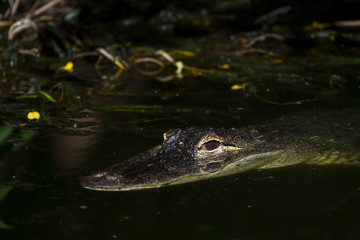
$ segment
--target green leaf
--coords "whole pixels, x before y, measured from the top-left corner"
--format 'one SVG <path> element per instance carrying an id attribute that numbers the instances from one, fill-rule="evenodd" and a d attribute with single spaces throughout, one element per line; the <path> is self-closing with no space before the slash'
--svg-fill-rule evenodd
<path id="1" fill-rule="evenodd" d="M 49 101 L 54 102 L 56 102 L 56 100 L 49 94 L 43 91 L 39 91 L 39 93 L 46 97 Z"/>
<path id="2" fill-rule="evenodd" d="M 36 98 L 39 96 L 35 94 L 30 94 L 32 95 L 25 95 L 18 97 L 20 98 L 31 99 Z"/>
<path id="3" fill-rule="evenodd" d="M 0 201 L 1 203 L 11 189 L 13 188 L 12 186 L 2 185 L 4 186 L 0 186 Z"/>
<path id="4" fill-rule="evenodd" d="M 66 13 L 64 20 L 65 18 L 65 21 L 70 21 L 74 19 L 79 16 L 81 12 L 81 8 L 78 8 L 74 9 L 71 13 L 70 11 L 67 15 Z"/>
<path id="5" fill-rule="evenodd" d="M 0 219 L 0 229 L 12 229 L 12 227 L 6 224 Z"/>
<path id="6" fill-rule="evenodd" d="M 0 127 L 0 144 L 2 143 L 8 138 L 12 131 L 12 127 L 10 126 L 4 125 Z"/>

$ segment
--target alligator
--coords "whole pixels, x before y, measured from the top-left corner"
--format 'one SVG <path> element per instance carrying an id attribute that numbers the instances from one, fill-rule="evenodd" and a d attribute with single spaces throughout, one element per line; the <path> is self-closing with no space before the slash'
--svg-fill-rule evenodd
<path id="1" fill-rule="evenodd" d="M 297 164 L 311 164 L 315 165 L 338 164 L 360 166 L 360 112 L 355 110 L 345 112 L 341 111 L 324 115 L 314 112 L 281 118 L 266 124 L 239 129 L 231 128 L 191 127 L 184 129 L 172 129 L 164 133 L 164 139 L 162 144 L 99 172 L 81 179 L 81 185 L 88 189 L 106 191 L 121 191 L 147 189 L 186 183 L 234 174 L 250 170 L 267 169 L 287 166 Z"/>

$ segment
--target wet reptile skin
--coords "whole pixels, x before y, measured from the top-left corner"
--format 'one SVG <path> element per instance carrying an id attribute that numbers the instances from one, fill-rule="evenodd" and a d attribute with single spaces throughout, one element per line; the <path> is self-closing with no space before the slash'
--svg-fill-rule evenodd
<path id="1" fill-rule="evenodd" d="M 92 175 L 82 178 L 81 185 L 86 188 L 94 190 L 111 191 L 117 191 L 136 190 L 173 185 L 234 174 L 254 169 L 263 169 L 281 167 L 300 163 L 321 165 L 326 164 L 342 164 L 360 166 L 360 115 L 358 110 L 343 110 L 322 113 L 314 111 L 285 117 L 261 125 L 249 127 L 243 130 L 233 129 L 218 129 L 206 127 L 191 127 L 183 130 L 179 129 L 172 129 L 165 133 L 163 143 L 132 158 Z"/>

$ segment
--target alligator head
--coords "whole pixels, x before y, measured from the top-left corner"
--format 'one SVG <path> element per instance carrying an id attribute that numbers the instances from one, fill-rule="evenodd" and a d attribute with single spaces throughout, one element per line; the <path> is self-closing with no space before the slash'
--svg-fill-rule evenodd
<path id="1" fill-rule="evenodd" d="M 196 181 L 211 178 L 228 175 L 252 169 L 256 169 L 266 165 L 274 161 L 283 151 L 279 150 L 267 150 L 265 146 L 266 140 L 256 131 L 248 131 L 233 129 L 218 129 L 210 128 L 192 127 L 184 130 L 176 129 L 170 130 L 164 134 L 164 140 L 162 144 L 118 164 L 92 175 L 85 177 L 81 180 L 81 185 L 86 188 L 95 190 L 110 191 L 120 191 L 141 189 L 159 187 Z"/>

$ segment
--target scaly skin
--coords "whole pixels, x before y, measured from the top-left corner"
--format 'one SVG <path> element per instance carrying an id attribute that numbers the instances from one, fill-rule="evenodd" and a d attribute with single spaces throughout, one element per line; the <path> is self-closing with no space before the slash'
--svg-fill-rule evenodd
<path id="1" fill-rule="evenodd" d="M 323 114 L 315 112 L 281 118 L 268 124 L 251 127 L 255 130 L 220 129 L 200 127 L 191 127 L 183 130 L 173 129 L 164 134 L 164 142 L 160 145 L 129 159 L 93 175 L 85 177 L 81 180 L 81 185 L 86 188 L 94 190 L 111 191 L 118 191 L 135 190 L 180 184 L 234 174 L 255 169 L 264 169 L 282 167 L 299 163 L 320 165 L 325 164 L 335 164 L 360 165 L 360 130 L 359 111 L 355 110 L 342 111 Z"/>

